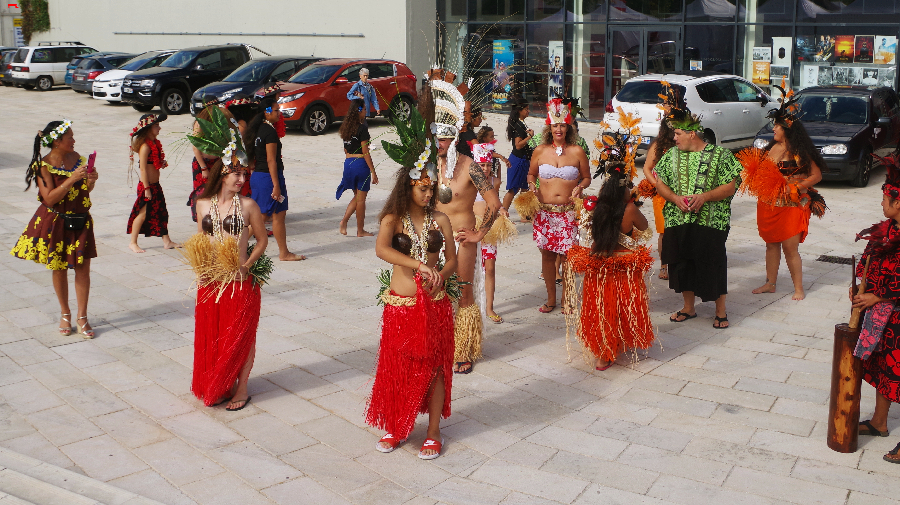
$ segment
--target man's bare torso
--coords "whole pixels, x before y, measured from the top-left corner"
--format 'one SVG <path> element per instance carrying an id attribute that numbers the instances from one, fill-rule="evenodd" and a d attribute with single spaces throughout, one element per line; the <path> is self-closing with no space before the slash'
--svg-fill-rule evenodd
<path id="1" fill-rule="evenodd" d="M 439 158 L 438 162 L 441 175 L 440 179 L 442 183 L 448 185 L 452 191 L 452 198 L 450 202 L 445 204 L 436 199 L 436 209 L 449 217 L 454 232 L 464 228 L 471 230 L 475 228 L 476 220 L 473 208 L 478 191 L 470 176 L 470 167 L 475 162 L 472 158 L 460 154 L 457 160 L 453 179 L 446 178 L 446 157 Z"/>

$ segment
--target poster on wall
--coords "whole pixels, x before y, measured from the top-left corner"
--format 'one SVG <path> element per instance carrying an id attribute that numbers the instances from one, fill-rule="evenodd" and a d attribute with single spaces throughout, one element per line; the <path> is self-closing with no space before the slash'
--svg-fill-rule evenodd
<path id="1" fill-rule="evenodd" d="M 860 81 L 860 85 L 871 86 L 877 86 L 879 81 L 879 69 L 875 68 L 862 68 L 862 77 Z"/>
<path id="2" fill-rule="evenodd" d="M 772 47 L 753 47 L 752 54 L 752 83 L 767 86 L 771 83 L 769 80 L 772 51 Z"/>
<path id="3" fill-rule="evenodd" d="M 832 71 L 833 67 L 827 66 L 818 66 L 817 86 L 830 86 L 832 83 Z"/>
<path id="4" fill-rule="evenodd" d="M 510 72 L 513 64 L 514 58 L 512 47 L 513 40 L 493 40 L 493 56 L 492 91 L 492 98 L 497 109 L 499 105 L 508 103 L 510 99 L 510 93 L 512 86 L 512 77 Z"/>
<path id="5" fill-rule="evenodd" d="M 894 36 L 875 36 L 875 42 L 876 46 L 875 50 L 873 63 L 883 65 L 894 63 L 897 46 L 897 38 Z"/>
<path id="6" fill-rule="evenodd" d="M 853 61 L 855 49 L 855 37 L 852 35 L 840 35 L 835 38 L 834 49 L 834 54 L 835 56 L 833 61 L 845 63 L 852 63 Z"/>
<path id="7" fill-rule="evenodd" d="M 786 83 L 789 83 L 789 75 L 790 67 L 786 66 L 778 66 L 772 65 L 770 68 L 770 83 L 772 84 L 781 85 L 782 80 L 786 81 Z"/>
<path id="8" fill-rule="evenodd" d="M 885 68 L 879 69 L 879 74 L 878 78 L 879 84 L 877 85 L 884 87 L 889 87 L 893 88 L 895 81 L 895 75 L 896 69 L 892 67 L 893 68 Z"/>
<path id="9" fill-rule="evenodd" d="M 754 47 L 752 55 L 752 61 L 756 62 L 759 61 L 771 62 L 772 51 L 772 47 Z"/>
<path id="10" fill-rule="evenodd" d="M 701 71 L 703 70 L 702 61 L 703 60 L 690 60 L 690 70 L 693 71 Z"/>
<path id="11" fill-rule="evenodd" d="M 564 46 L 563 41 L 549 41 L 548 46 L 548 54 L 549 58 L 548 65 L 548 100 L 563 95 L 564 81 L 564 67 L 563 69 Z"/>
<path id="12" fill-rule="evenodd" d="M 801 89 L 807 87 L 816 86 L 818 83 L 818 65 L 806 64 L 801 65 L 800 85 Z"/>
<path id="13" fill-rule="evenodd" d="M 795 46 L 795 50 L 798 61 L 815 61 L 816 49 L 815 39 L 814 36 L 802 35 L 797 37 Z"/>
<path id="14" fill-rule="evenodd" d="M 861 85 L 864 74 L 864 69 L 861 67 L 849 67 L 848 84 L 851 85 Z"/>
<path id="15" fill-rule="evenodd" d="M 834 61 L 835 51 L 834 53 L 835 45 L 834 37 L 827 35 L 821 35 L 816 43 L 816 53 L 814 59 L 815 61 L 826 62 L 830 62 Z"/>
<path id="16" fill-rule="evenodd" d="M 15 47 L 24 47 L 25 45 L 24 36 L 22 30 L 22 18 L 14 18 L 13 21 L 15 45 Z"/>
<path id="17" fill-rule="evenodd" d="M 832 85 L 847 85 L 849 77 L 849 67 L 833 67 L 832 72 Z"/>
<path id="18" fill-rule="evenodd" d="M 855 41 L 855 51 L 854 62 L 859 63 L 873 63 L 874 59 L 874 36 L 856 36 Z"/>

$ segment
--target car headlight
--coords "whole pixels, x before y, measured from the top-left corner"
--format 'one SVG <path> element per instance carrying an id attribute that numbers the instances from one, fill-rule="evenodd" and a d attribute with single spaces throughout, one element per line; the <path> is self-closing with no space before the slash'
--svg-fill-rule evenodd
<path id="1" fill-rule="evenodd" d="M 760 138 L 756 138 L 753 143 L 753 147 L 757 148 L 758 149 L 763 149 L 768 145 L 770 141 L 766 139 Z"/>
<path id="2" fill-rule="evenodd" d="M 143 87 L 152 87 L 156 84 L 154 79 L 145 79 L 140 81 L 140 86 Z"/>
<path id="3" fill-rule="evenodd" d="M 109 86 L 112 87 L 118 87 L 122 86 L 123 82 L 123 80 L 119 79 L 121 80 L 114 80 L 110 82 Z"/>
<path id="4" fill-rule="evenodd" d="M 822 148 L 821 151 L 822 154 L 833 155 L 840 155 L 845 154 L 849 151 L 845 144 L 833 144 L 831 145 L 827 145 Z"/>
<path id="5" fill-rule="evenodd" d="M 304 92 L 299 92 L 301 93 L 297 93 L 285 96 L 280 97 L 277 101 L 278 104 L 288 103 L 298 99 L 302 97 L 304 94 Z"/>

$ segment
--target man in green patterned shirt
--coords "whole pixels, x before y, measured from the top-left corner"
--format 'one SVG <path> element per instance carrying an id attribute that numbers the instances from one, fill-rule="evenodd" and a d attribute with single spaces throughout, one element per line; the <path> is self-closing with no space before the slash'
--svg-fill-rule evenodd
<path id="1" fill-rule="evenodd" d="M 670 289 L 683 294 L 684 307 L 669 319 L 673 322 L 680 322 L 696 317 L 695 296 L 699 296 L 703 302 L 715 301 L 716 311 L 714 328 L 725 328 L 729 327 L 725 304 L 727 289 L 727 261 L 725 245 L 730 228 L 731 200 L 739 184 L 742 167 L 730 150 L 706 143 L 699 133 L 702 128 L 698 117 L 683 109 L 669 121 L 675 132 L 676 145 L 664 154 L 655 167 L 658 177 L 657 191 L 667 202 L 663 210 L 666 232 L 663 237 L 661 264 L 668 264 Z"/>

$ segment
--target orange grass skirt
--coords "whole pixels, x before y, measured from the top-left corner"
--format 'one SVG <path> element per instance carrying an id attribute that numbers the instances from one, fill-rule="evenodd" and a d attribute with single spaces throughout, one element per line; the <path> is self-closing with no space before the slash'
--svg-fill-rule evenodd
<path id="1" fill-rule="evenodd" d="M 658 195 L 654 195 L 652 199 L 653 209 L 654 213 L 655 229 L 658 234 L 664 233 L 665 229 L 665 223 L 663 213 L 663 209 L 667 201 L 662 197 Z"/>

